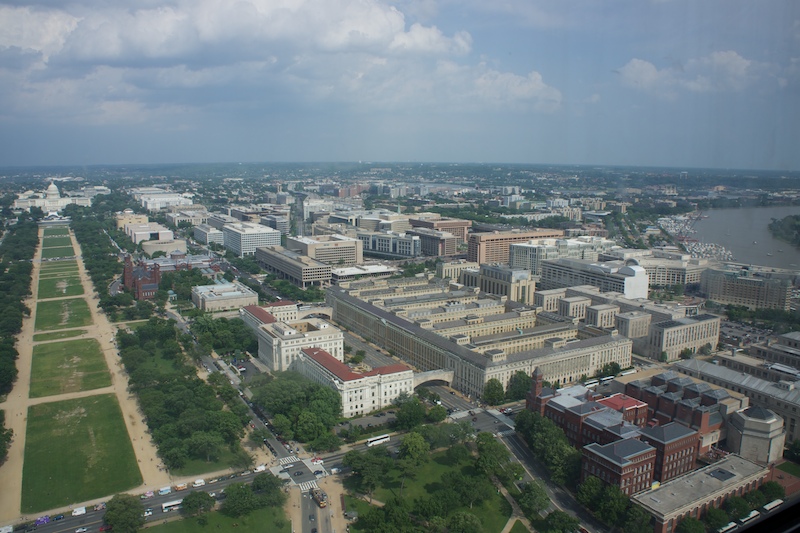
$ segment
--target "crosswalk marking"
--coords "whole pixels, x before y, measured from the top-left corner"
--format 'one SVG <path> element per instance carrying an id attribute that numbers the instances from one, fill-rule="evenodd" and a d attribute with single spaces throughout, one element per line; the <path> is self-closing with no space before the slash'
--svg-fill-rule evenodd
<path id="1" fill-rule="evenodd" d="M 300 459 L 293 455 L 288 457 L 282 458 L 279 459 L 279 464 L 284 465 L 300 461 Z"/>
<path id="2" fill-rule="evenodd" d="M 299 486 L 302 492 L 306 492 L 319 487 L 318 486 L 316 482 L 317 481 L 309 481 L 301 483 L 300 482 Z"/>

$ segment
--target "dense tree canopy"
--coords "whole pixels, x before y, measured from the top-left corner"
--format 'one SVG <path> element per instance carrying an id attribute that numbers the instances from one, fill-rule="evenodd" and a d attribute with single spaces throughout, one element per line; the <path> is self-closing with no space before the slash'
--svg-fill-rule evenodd
<path id="1" fill-rule="evenodd" d="M 515 425 L 517 432 L 525 439 L 535 456 L 544 463 L 553 481 L 559 484 L 575 485 L 580 475 L 580 452 L 570 445 L 561 429 L 548 419 L 530 411 L 524 410 L 516 416 Z"/>
<path id="2" fill-rule="evenodd" d="M 226 448 L 236 452 L 239 448 L 239 439 L 244 435 L 244 425 L 249 419 L 246 408 L 226 381 L 218 382 L 211 380 L 207 383 L 198 378 L 194 367 L 186 363 L 179 340 L 178 331 L 173 322 L 154 317 L 131 333 L 120 332 L 117 337 L 122 361 L 129 375 L 129 388 L 138 395 L 140 404 L 161 456 L 168 468 L 180 468 L 191 458 L 215 462 Z"/>
<path id="3" fill-rule="evenodd" d="M 272 415 L 274 428 L 286 438 L 291 438 L 304 442 L 312 442 L 321 449 L 329 449 L 338 446 L 338 439 L 331 435 L 331 428 L 335 425 L 341 414 L 341 398 L 337 392 L 329 388 L 317 384 L 294 372 L 277 373 L 273 380 L 263 385 L 252 387 L 254 391 L 253 402 Z"/>
<path id="4" fill-rule="evenodd" d="M 7 394 L 11 389 L 17 377 L 16 361 L 18 353 L 15 347 L 16 335 L 21 331 L 23 318 L 30 315 L 30 310 L 22 303 L 30 293 L 32 266 L 30 262 L 34 255 L 38 242 L 38 226 L 33 222 L 23 218 L 16 224 L 8 228 L 0 246 L 0 395 Z M 4 456 L 4 448 L 0 445 L 0 458 Z"/>
<path id="5" fill-rule="evenodd" d="M 144 525 L 145 519 L 143 515 L 144 511 L 142 504 L 138 497 L 127 494 L 117 494 L 107 503 L 105 513 L 103 519 L 105 523 L 111 526 L 115 532 L 130 533 L 135 533 Z"/>

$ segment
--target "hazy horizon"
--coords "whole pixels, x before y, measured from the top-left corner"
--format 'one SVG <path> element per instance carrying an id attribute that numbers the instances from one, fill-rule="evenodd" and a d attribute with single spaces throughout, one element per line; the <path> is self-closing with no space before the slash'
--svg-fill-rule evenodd
<path id="1" fill-rule="evenodd" d="M 121 165 L 239 162 L 435 162 L 727 169 L 800 170 L 800 3 L 790 0 L 754 3 L 743 0 L 623 0 L 619 2 L 519 0 L 491 3 L 470 0 L 304 0 L 288 3 L 271 0 L 167 0 L 156 2 L 89 0 L 0 1 L 0 107 L 0 166 Z"/>

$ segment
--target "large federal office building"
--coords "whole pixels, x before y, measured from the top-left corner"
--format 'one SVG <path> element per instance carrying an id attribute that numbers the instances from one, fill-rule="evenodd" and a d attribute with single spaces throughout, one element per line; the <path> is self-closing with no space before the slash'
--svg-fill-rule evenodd
<path id="1" fill-rule="evenodd" d="M 453 372 L 451 386 L 473 398 L 482 396 L 486 382 L 495 377 L 506 387 L 511 377 L 519 370 L 530 375 L 537 366 L 549 382 L 570 383 L 594 374 L 607 363 L 616 363 L 625 368 L 631 365 L 632 340 L 613 334 L 577 340 L 572 321 L 558 325 L 544 319 L 537 325 L 536 310 L 503 297 L 484 294 L 477 289 L 452 290 L 441 280 L 406 279 L 402 280 L 370 280 L 347 283 L 327 289 L 326 300 L 333 310 L 333 321 L 375 342 L 420 371 L 444 370 Z"/>

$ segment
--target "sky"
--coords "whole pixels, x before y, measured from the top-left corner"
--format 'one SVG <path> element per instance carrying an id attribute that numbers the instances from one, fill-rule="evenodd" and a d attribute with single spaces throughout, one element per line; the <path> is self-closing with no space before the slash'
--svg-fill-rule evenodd
<path id="1" fill-rule="evenodd" d="M 0 166 L 237 162 L 381 161 L 573 164 L 800 170 L 800 2 L 791 0 L 222 0 L 0 0 Z"/>

